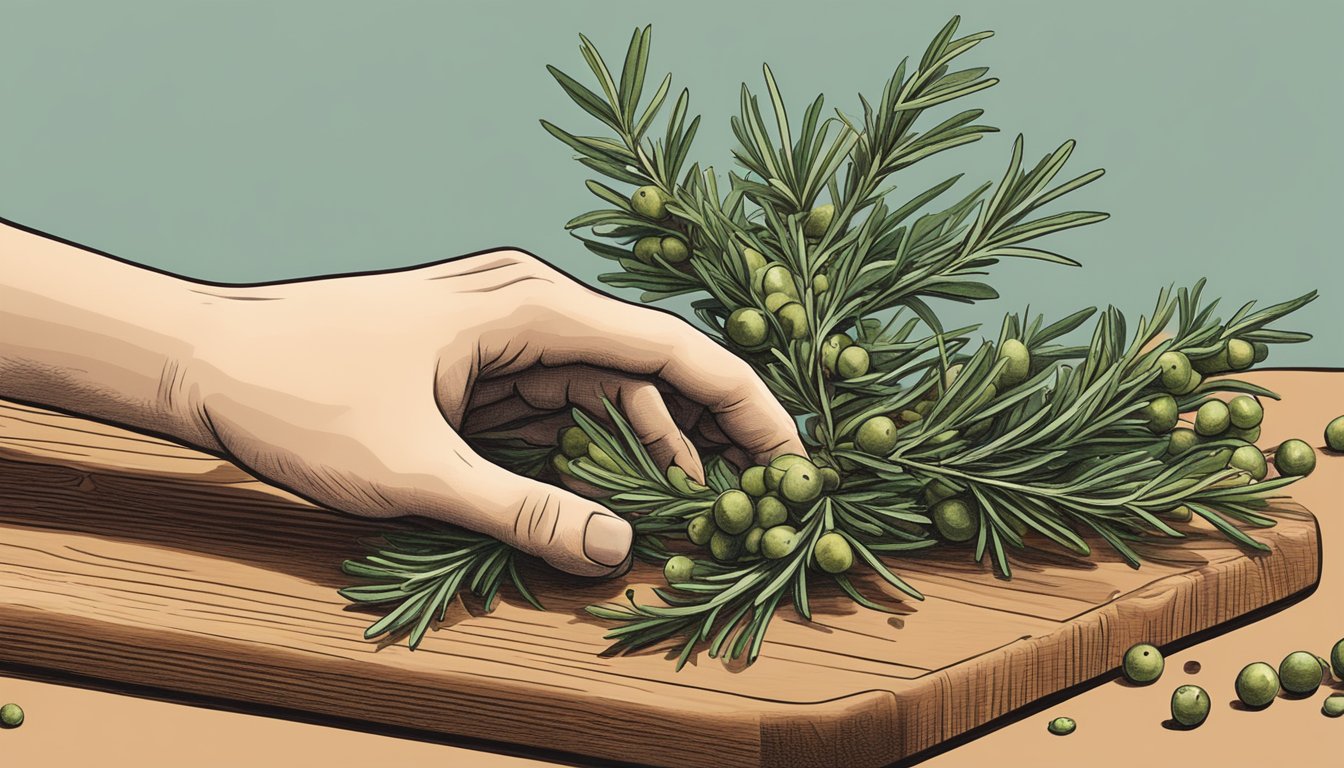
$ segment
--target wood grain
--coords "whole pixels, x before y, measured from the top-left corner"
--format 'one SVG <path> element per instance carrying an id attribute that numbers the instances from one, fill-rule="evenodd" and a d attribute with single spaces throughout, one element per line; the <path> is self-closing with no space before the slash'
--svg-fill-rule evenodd
<path id="1" fill-rule="evenodd" d="M 337 566 L 388 522 L 356 520 L 315 508 L 219 459 L 110 426 L 18 405 L 0 403 L 0 640 L 11 662 L 155 687 L 619 760 L 683 766 L 759 765 L 878 766 L 926 749 L 1040 698 L 1112 670 L 1134 642 L 1168 643 L 1310 589 L 1320 576 L 1318 533 L 1314 517 L 1294 504 L 1277 507 L 1278 527 L 1257 534 L 1273 551 L 1252 556 L 1211 535 L 1152 552 L 1161 558 L 1136 571 L 1106 553 L 1086 562 L 1051 552 L 1015 560 L 1013 581 L 1001 581 L 959 549 L 900 559 L 894 566 L 929 598 L 909 603 L 889 593 L 896 615 L 861 610 L 836 594 L 818 594 L 812 624 L 784 611 L 771 628 L 762 660 L 746 670 L 700 656 L 677 674 L 663 651 L 603 659 L 603 625 L 585 616 L 583 607 L 660 581 L 655 569 L 639 567 L 620 581 L 590 582 L 539 570 L 530 574 L 548 611 L 539 613 L 509 595 L 492 615 L 460 604 L 417 651 L 360 639 L 372 615 L 348 607 L 334 590 L 346 583 Z"/>

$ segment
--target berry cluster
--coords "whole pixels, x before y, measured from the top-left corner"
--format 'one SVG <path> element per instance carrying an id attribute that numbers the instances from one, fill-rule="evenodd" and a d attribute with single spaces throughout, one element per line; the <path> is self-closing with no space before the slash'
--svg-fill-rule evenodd
<path id="1" fill-rule="evenodd" d="M 1249 395 L 1239 395 L 1228 401 L 1209 398 L 1196 401 L 1192 427 L 1179 426 L 1182 413 L 1177 399 L 1194 393 L 1205 377 L 1246 369 L 1268 358 L 1268 346 L 1233 338 L 1219 345 L 1214 352 L 1194 359 L 1179 351 L 1167 351 L 1158 358 L 1159 381 L 1166 393 L 1154 396 L 1140 414 L 1154 434 L 1168 434 L 1167 454 L 1175 459 L 1198 445 L 1212 441 L 1231 442 L 1221 453 L 1226 465 L 1243 473 L 1227 482 L 1233 485 L 1263 481 L 1269 472 L 1265 454 L 1254 444 L 1259 440 L 1264 413 L 1260 401 Z M 1288 439 L 1272 452 L 1276 469 L 1281 476 L 1305 476 L 1315 468 L 1315 451 L 1301 439 Z M 1172 513 L 1175 517 L 1189 519 L 1189 509 L 1178 508 Z"/>

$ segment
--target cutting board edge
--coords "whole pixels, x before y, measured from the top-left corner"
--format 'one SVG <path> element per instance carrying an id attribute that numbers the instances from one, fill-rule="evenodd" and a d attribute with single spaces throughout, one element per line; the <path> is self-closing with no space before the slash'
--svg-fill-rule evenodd
<path id="1" fill-rule="evenodd" d="M 1132 593 L 1121 595 L 1079 617 L 1091 615 L 1107 645 L 1105 653 L 1091 656 L 1074 652 L 1087 631 L 1080 631 L 1076 620 L 1044 636 L 1024 638 L 976 657 L 999 656 L 1005 660 L 988 668 L 1020 670 L 1042 661 L 1081 661 L 1081 669 L 1072 680 L 1040 692 L 1031 690 L 1032 679 L 1006 681 L 992 690 L 1011 692 L 992 705 L 990 715 L 976 723 L 943 722 L 939 733 L 930 728 L 927 689 L 933 686 L 944 699 L 943 709 L 955 712 L 971 712 L 978 688 L 964 678 L 975 671 L 959 662 L 917 679 L 925 685 L 901 691 L 867 691 L 826 702 L 794 705 L 803 719 L 787 722 L 776 716 L 762 734 L 762 766 L 807 766 L 832 764 L 818 761 L 828 755 L 814 752 L 800 758 L 795 740 L 784 737 L 767 739 L 806 725 L 811 717 L 821 715 L 837 729 L 847 728 L 843 718 L 859 721 L 869 718 L 887 718 L 865 745 L 846 744 L 846 752 L 878 756 L 873 761 L 847 760 L 834 765 L 879 767 L 930 751 L 968 733 L 988 727 L 1064 691 L 1088 687 L 1113 678 L 1125 650 L 1136 643 L 1148 642 L 1166 650 L 1224 632 L 1282 609 L 1310 595 L 1319 585 L 1323 566 L 1319 521 L 1303 507 L 1290 501 L 1281 510 L 1310 523 L 1291 535 L 1275 536 L 1280 548 L 1275 558 L 1261 560 L 1250 555 L 1221 566 L 1218 580 L 1202 570 L 1169 576 Z M 1132 609 L 1134 600 L 1158 601 L 1173 609 L 1183 597 L 1199 602 L 1210 601 L 1221 608 L 1206 619 L 1197 618 L 1197 611 L 1186 611 L 1188 625 L 1178 628 L 1171 624 L 1165 634 L 1119 630 L 1128 623 L 1121 612 Z M 1214 596 L 1220 583 L 1258 576 L 1273 593 L 1265 602 L 1243 608 L 1224 608 Z M 1288 579 L 1275 580 L 1262 573 L 1264 562 L 1279 567 L 1294 556 L 1306 558 L 1312 567 L 1287 567 Z M 1054 659 L 1040 659 L 1038 651 L 1049 646 L 1054 635 L 1067 632 L 1074 636 L 1057 646 Z M 1171 582 L 1188 582 L 1185 590 L 1171 590 Z M 908 737 L 900 742 L 888 735 L 900 733 Z M 868 693 L 886 694 L 879 697 L 863 697 Z M 856 710 L 855 704 L 862 700 L 865 706 Z"/>

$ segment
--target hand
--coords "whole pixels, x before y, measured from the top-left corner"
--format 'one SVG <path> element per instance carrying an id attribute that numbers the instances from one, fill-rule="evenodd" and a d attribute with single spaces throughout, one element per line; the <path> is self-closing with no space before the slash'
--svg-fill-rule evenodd
<path id="1" fill-rule="evenodd" d="M 552 446 L 573 405 L 601 417 L 603 396 L 618 406 L 661 467 L 675 463 L 696 480 L 705 480 L 695 441 L 727 447 L 727 455 L 740 463 L 766 461 L 779 453 L 804 452 L 793 421 L 746 364 L 671 314 L 626 303 L 588 288 L 522 252 L 502 250 L 408 271 L 241 288 L 192 287 L 212 309 L 190 359 L 170 377 L 168 396 L 196 415 L 209 448 L 227 455 L 260 476 L 325 506 L 364 516 L 422 515 L 484 532 L 578 575 L 605 575 L 623 570 L 629 560 L 632 532 L 625 520 L 571 491 L 509 473 L 475 453 L 463 436 L 506 429 L 535 444 Z"/>

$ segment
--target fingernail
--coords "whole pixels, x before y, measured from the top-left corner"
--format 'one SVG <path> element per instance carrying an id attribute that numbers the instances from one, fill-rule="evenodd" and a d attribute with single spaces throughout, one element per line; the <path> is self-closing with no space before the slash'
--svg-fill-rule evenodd
<path id="1" fill-rule="evenodd" d="M 584 553 L 591 561 L 606 566 L 613 567 L 623 564 L 630 553 L 633 533 L 629 524 L 623 520 L 612 515 L 599 513 L 591 516 L 587 523 L 584 535 Z"/>
<path id="2" fill-rule="evenodd" d="M 703 468 L 696 465 L 688 461 L 687 463 L 678 465 L 685 471 L 689 479 L 703 486 L 706 481 Z"/>

